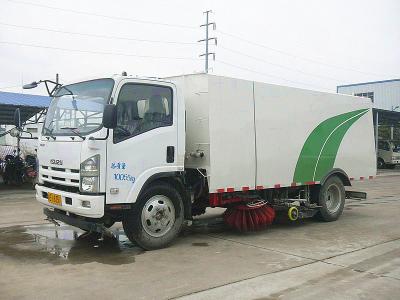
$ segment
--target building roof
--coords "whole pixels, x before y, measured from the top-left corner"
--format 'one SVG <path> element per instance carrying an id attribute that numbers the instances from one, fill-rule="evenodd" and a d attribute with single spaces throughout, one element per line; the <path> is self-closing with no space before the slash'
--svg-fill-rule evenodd
<path id="1" fill-rule="evenodd" d="M 373 84 L 384 83 L 391 82 L 400 81 L 400 79 L 388 79 L 390 80 L 373 81 L 369 82 L 357 83 L 352 84 L 342 85 L 337 86 L 337 89 L 343 87 L 347 87 L 363 85 Z"/>
<path id="2" fill-rule="evenodd" d="M 20 108 L 21 116 L 21 120 L 23 123 L 41 111 L 49 106 L 51 98 L 47 96 L 42 96 L 26 94 L 5 92 L 0 92 L 0 124 L 7 124 L 5 125 L 13 124 L 14 114 L 16 108 Z"/>
<path id="3" fill-rule="evenodd" d="M 50 97 L 46 96 L 35 95 L 18 93 L 4 92 L 0 92 L 0 104 L 3 105 L 26 106 L 35 107 L 46 108 L 49 106 L 51 99 Z"/>

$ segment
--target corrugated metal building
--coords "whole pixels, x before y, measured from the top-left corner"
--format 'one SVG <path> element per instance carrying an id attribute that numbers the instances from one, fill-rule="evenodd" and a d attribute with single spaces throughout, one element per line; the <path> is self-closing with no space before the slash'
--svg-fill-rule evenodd
<path id="1" fill-rule="evenodd" d="M 389 140 L 400 139 L 400 79 L 393 79 L 387 80 L 352 84 L 337 86 L 337 93 L 356 95 L 355 96 L 367 97 L 371 99 L 373 103 L 373 115 L 375 130 L 376 151 L 378 154 L 378 140 Z"/>
<path id="2" fill-rule="evenodd" d="M 383 110 L 392 111 L 400 111 L 400 79 L 390 79 L 392 80 L 387 80 L 371 82 L 360 83 L 337 86 L 337 93 L 348 94 L 366 97 L 371 98 L 374 104 L 374 108 Z"/>

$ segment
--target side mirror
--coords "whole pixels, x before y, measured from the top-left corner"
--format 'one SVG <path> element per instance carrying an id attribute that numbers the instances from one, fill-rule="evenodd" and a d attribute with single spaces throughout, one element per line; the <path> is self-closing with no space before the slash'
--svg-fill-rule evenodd
<path id="1" fill-rule="evenodd" d="M 14 113 L 14 124 L 16 128 L 20 129 L 22 124 L 21 125 L 21 121 L 20 108 L 17 108 Z"/>
<path id="2" fill-rule="evenodd" d="M 11 136 L 16 138 L 17 137 L 20 135 L 20 131 L 16 128 L 12 128 L 9 133 L 10 135 Z"/>
<path id="3" fill-rule="evenodd" d="M 103 117 L 103 121 L 102 119 L 103 125 L 106 128 L 112 129 L 116 127 L 117 123 L 117 107 L 113 104 L 106 104 L 104 108 Z"/>
<path id="4" fill-rule="evenodd" d="M 38 83 L 37 82 L 33 82 L 28 84 L 23 85 L 23 89 L 32 89 L 37 87 L 38 85 Z"/>

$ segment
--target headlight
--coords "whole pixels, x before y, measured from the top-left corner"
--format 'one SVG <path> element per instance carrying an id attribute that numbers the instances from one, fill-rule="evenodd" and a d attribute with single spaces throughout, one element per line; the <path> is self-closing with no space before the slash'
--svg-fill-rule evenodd
<path id="1" fill-rule="evenodd" d="M 100 178 L 96 177 L 81 177 L 81 191 L 84 192 L 89 192 L 93 193 L 98 192 L 98 179 Z"/>
<path id="2" fill-rule="evenodd" d="M 95 193 L 99 192 L 99 177 L 100 167 L 99 169 L 100 161 L 100 155 L 98 154 L 91 157 L 81 163 L 80 168 L 80 191 L 83 192 Z"/>

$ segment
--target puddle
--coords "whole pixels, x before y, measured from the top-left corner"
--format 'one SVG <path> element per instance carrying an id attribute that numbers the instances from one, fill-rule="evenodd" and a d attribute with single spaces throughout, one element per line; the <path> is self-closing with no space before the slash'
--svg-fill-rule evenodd
<path id="1" fill-rule="evenodd" d="M 113 265 L 129 264 L 135 262 L 135 256 L 143 252 L 143 250 L 131 243 L 121 230 L 114 230 L 115 238 L 111 238 L 99 239 L 100 235 L 93 233 L 89 234 L 70 226 L 66 225 L 56 226 L 52 224 L 44 225 L 17 226 L 0 229 L 0 256 L 3 255 L 16 259 L 21 262 L 35 262 L 59 264 L 78 264 L 94 262 Z"/>
<path id="2" fill-rule="evenodd" d="M 363 204 L 349 204 L 345 206 L 345 208 L 358 207 L 362 207 L 365 205 Z"/>
<path id="3" fill-rule="evenodd" d="M 210 245 L 206 242 L 195 242 L 191 244 L 193 245 L 192 246 L 204 247 L 208 247 Z"/>

